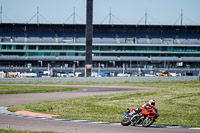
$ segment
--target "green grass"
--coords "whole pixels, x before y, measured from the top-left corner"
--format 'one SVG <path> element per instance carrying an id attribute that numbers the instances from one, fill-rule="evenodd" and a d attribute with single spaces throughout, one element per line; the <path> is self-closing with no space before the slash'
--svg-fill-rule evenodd
<path id="1" fill-rule="evenodd" d="M 0 129 L 0 133 L 57 133 L 55 132 L 50 132 L 44 131 L 38 132 L 40 131 L 36 132 L 38 131 L 26 131 L 14 130 L 10 129 L 8 130 Z"/>
<path id="2" fill-rule="evenodd" d="M 39 86 L 14 86 L 0 85 L 0 94 L 13 94 L 28 93 L 42 93 L 53 92 L 57 92 L 72 91 L 79 90 L 81 89 L 75 88 L 59 87 L 55 87 Z"/>
<path id="3" fill-rule="evenodd" d="M 114 122 L 120 122 L 123 117 L 123 112 L 126 111 L 126 108 L 135 108 L 139 107 L 152 98 L 156 100 L 156 103 L 159 108 L 160 117 L 158 118 L 156 123 L 153 124 L 158 125 L 172 125 L 185 126 L 200 127 L 200 116 L 199 118 L 200 110 L 200 82 L 190 81 L 192 82 L 161 82 L 139 83 L 133 83 L 129 82 L 119 83 L 114 83 L 111 85 L 132 86 L 142 86 L 155 87 L 156 89 L 147 90 L 131 92 L 127 92 L 119 94 L 108 95 L 100 96 L 94 96 L 81 98 L 67 99 L 69 100 L 48 101 L 42 102 L 9 107 L 9 110 L 13 111 L 22 110 L 27 110 L 37 112 L 54 114 L 62 116 L 59 118 L 72 119 L 82 119 L 95 121 Z"/>

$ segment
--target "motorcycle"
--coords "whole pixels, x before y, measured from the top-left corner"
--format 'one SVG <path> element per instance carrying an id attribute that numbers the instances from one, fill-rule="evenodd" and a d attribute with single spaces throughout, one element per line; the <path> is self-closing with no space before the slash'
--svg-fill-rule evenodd
<path id="1" fill-rule="evenodd" d="M 155 121 L 157 117 L 159 117 L 158 109 L 157 109 L 154 107 L 150 108 L 152 109 L 147 109 L 142 107 L 140 108 L 141 110 L 141 112 L 132 116 L 129 115 L 129 113 L 134 111 L 136 109 L 132 109 L 130 110 L 129 108 L 127 112 L 124 112 L 125 116 L 122 120 L 121 123 L 121 125 L 126 126 L 131 125 L 129 124 L 133 123 L 133 125 L 142 125 L 144 127 L 148 127 L 152 125 Z"/>

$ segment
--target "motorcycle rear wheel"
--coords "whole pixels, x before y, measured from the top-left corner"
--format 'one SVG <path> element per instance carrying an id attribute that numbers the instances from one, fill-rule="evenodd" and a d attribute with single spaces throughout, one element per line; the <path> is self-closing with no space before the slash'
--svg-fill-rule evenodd
<path id="1" fill-rule="evenodd" d="M 130 125 L 131 123 L 131 122 L 129 118 L 125 116 L 122 120 L 121 123 L 121 125 L 126 126 Z"/>
<path id="2" fill-rule="evenodd" d="M 152 125 L 155 119 L 153 118 L 155 117 L 149 117 L 151 118 L 146 117 L 142 123 L 143 128 L 144 127 L 148 127 Z"/>

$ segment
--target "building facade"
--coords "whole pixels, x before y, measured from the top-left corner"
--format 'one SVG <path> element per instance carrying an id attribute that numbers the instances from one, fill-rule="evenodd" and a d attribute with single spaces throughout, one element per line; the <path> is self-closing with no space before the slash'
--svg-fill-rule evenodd
<path id="1" fill-rule="evenodd" d="M 154 25 L 94 25 L 93 46 L 93 67 L 116 68 L 126 67 L 129 68 L 200 68 L 200 26 Z M 30 64 L 33 67 L 47 67 L 49 64 L 53 67 L 73 67 L 74 65 L 77 67 L 85 67 L 85 25 L 63 24 L 21 24 L 17 23 L 13 24 L 9 23 L 2 23 L 0 26 L 0 67 L 25 67 Z"/>

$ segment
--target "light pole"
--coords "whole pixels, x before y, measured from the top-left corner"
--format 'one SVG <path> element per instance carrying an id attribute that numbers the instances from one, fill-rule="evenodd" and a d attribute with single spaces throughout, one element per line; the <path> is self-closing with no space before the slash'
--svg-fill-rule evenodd
<path id="1" fill-rule="evenodd" d="M 91 77 L 92 69 L 92 46 L 93 30 L 93 0 L 87 0 L 86 19 L 86 44 L 85 51 L 86 49 L 85 58 L 85 77 Z"/>

